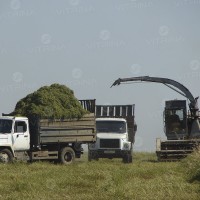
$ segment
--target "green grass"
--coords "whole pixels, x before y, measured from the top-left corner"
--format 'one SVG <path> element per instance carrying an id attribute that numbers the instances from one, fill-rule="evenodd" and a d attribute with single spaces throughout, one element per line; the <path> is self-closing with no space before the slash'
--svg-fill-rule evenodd
<path id="1" fill-rule="evenodd" d="M 18 162 L 13 164 L 6 165 L 4 164 L 0 164 L 0 199 L 42 199 L 46 200 L 53 199 L 69 199 L 106 200 L 118 199 L 122 200 L 145 199 L 199 199 L 200 193 L 200 180 L 196 179 L 191 180 L 189 177 L 194 176 L 194 174 L 191 175 L 188 166 L 191 161 L 173 162 L 163 163 L 156 162 L 156 156 L 152 153 L 134 153 L 134 160 L 132 164 L 126 164 L 122 163 L 121 159 L 115 159 L 111 160 L 107 159 L 101 159 L 98 161 L 87 162 L 87 155 L 84 155 L 82 159 L 69 166 L 58 165 L 46 162 L 38 162 L 31 164 Z M 199 170 L 193 167 L 193 170 Z"/>

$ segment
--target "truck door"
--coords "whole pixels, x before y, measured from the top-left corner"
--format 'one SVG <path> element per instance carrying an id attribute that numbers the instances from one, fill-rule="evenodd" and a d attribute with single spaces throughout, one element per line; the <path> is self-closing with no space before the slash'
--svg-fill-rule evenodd
<path id="1" fill-rule="evenodd" d="M 18 151 L 23 150 L 28 150 L 30 146 L 29 145 L 30 141 L 28 140 L 30 140 L 28 128 L 26 121 L 22 121 L 16 120 L 15 123 L 14 127 L 13 140 L 13 146 L 14 150 Z"/>

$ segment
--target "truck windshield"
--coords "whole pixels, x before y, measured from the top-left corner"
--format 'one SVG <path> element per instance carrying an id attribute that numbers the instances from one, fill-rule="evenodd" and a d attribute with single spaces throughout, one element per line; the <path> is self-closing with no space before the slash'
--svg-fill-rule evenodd
<path id="1" fill-rule="evenodd" d="M 126 131 L 126 123 L 122 121 L 97 121 L 96 124 L 97 133 L 101 132 L 102 133 L 125 133 Z"/>
<path id="2" fill-rule="evenodd" d="M 12 129 L 12 120 L 2 119 L 0 119 L 0 133 L 11 133 Z"/>

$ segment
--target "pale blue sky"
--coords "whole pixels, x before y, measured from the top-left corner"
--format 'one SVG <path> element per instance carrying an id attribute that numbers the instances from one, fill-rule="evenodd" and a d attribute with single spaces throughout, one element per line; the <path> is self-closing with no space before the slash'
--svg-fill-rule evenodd
<path id="1" fill-rule="evenodd" d="M 136 118 L 138 126 L 135 149 L 142 150 L 155 151 L 155 138 L 160 136 L 164 139 L 162 114 L 165 100 L 179 98 L 184 99 L 177 93 L 162 85 L 149 83 L 118 86 L 110 89 L 110 85 L 118 78 L 146 75 L 150 75 L 171 78 L 181 82 L 191 91 L 194 96 L 199 96 L 200 74 L 200 0 L 100 0 L 64 0 L 60 1 L 46 0 L 0 0 L 0 65 L 1 69 L 0 90 L 0 112 L 8 113 L 13 110 L 16 103 L 22 97 L 44 85 L 55 83 L 65 84 L 73 89 L 77 98 L 97 98 L 97 104 L 136 104 Z"/>

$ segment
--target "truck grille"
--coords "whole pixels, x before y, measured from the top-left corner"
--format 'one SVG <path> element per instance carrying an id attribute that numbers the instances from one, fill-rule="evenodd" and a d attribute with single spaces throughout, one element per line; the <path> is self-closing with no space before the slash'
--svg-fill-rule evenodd
<path id="1" fill-rule="evenodd" d="M 120 148 L 120 140 L 118 139 L 100 139 L 100 148 Z"/>

